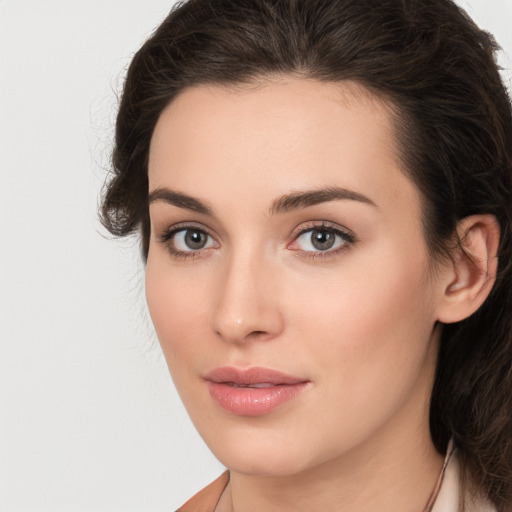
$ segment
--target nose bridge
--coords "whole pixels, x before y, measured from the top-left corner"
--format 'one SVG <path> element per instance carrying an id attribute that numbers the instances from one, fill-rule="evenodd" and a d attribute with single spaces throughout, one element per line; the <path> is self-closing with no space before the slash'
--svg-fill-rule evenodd
<path id="1" fill-rule="evenodd" d="M 273 284 L 275 270 L 262 251 L 258 251 L 254 248 L 246 246 L 237 250 L 233 249 L 226 258 L 218 282 L 218 292 L 212 315 L 212 329 L 226 341 L 235 342 L 244 342 L 250 338 L 269 339 L 276 336 L 282 328 L 282 317 L 276 292 L 276 288 Z"/>

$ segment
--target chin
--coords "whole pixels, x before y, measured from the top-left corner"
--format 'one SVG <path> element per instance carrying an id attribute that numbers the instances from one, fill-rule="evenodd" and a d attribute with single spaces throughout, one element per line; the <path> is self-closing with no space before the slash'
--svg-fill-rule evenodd
<path id="1" fill-rule="evenodd" d="M 282 477 L 296 474 L 306 469 L 308 465 L 304 464 L 304 460 L 298 461 L 295 456 L 291 456 L 283 450 L 274 450 L 270 451 L 264 450 L 259 450 L 257 454 L 253 451 L 242 453 L 234 446 L 229 452 L 216 455 L 219 460 L 223 464 L 230 470 L 242 474 L 254 476 L 265 476 Z"/>
<path id="2" fill-rule="evenodd" d="M 267 427 L 263 429 L 225 430 L 219 435 L 212 436 L 213 432 L 209 430 L 208 435 L 204 436 L 206 442 L 217 459 L 228 469 L 243 474 L 257 476 L 286 476 L 299 473 L 314 464 L 312 455 L 307 448 L 312 449 L 314 443 L 301 442 L 293 431 L 283 431 L 278 428 Z"/>

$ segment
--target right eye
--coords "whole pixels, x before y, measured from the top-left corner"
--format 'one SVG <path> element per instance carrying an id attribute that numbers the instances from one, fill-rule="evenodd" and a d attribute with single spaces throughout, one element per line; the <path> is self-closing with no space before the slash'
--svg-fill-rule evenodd
<path id="1" fill-rule="evenodd" d="M 197 229 L 184 229 L 175 233 L 173 237 L 173 243 L 178 251 L 195 251 L 213 246 L 213 239 L 206 233 Z"/>
<path id="2" fill-rule="evenodd" d="M 202 250 L 217 247 L 217 244 L 213 237 L 203 230 L 196 228 L 178 228 L 165 233 L 160 237 L 161 242 L 167 245 L 172 255 L 177 256 L 185 256 L 192 255 Z"/>

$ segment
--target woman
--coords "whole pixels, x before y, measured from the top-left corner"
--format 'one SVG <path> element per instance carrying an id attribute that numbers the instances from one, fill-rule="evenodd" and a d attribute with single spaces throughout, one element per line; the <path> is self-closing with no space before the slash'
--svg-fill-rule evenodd
<path id="1" fill-rule="evenodd" d="M 103 201 L 103 220 L 113 234 L 124 235 L 140 229 L 146 268 L 146 293 L 151 316 L 176 387 L 200 434 L 229 472 L 189 501 L 180 511 L 275 511 L 506 511 L 512 509 L 512 331 L 511 319 L 512 121 L 510 102 L 493 58 L 496 43 L 449 0 L 191 0 L 176 7 L 134 57 L 127 76 L 118 116 L 112 178 Z"/>

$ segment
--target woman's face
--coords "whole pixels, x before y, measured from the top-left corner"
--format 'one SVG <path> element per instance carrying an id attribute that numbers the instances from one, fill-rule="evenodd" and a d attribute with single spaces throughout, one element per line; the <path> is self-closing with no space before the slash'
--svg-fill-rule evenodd
<path id="1" fill-rule="evenodd" d="M 304 79 L 284 78 L 243 88 L 199 87 L 186 90 L 161 114 L 152 139 L 149 162 L 151 237 L 146 273 L 146 292 L 150 313 L 174 382 L 196 427 L 216 456 L 228 467 L 241 473 L 287 475 L 349 458 L 360 452 L 428 437 L 428 403 L 437 353 L 436 313 L 441 286 L 430 268 L 420 217 L 420 196 L 415 186 L 401 170 L 390 115 L 384 104 L 353 84 L 328 84 Z"/>

